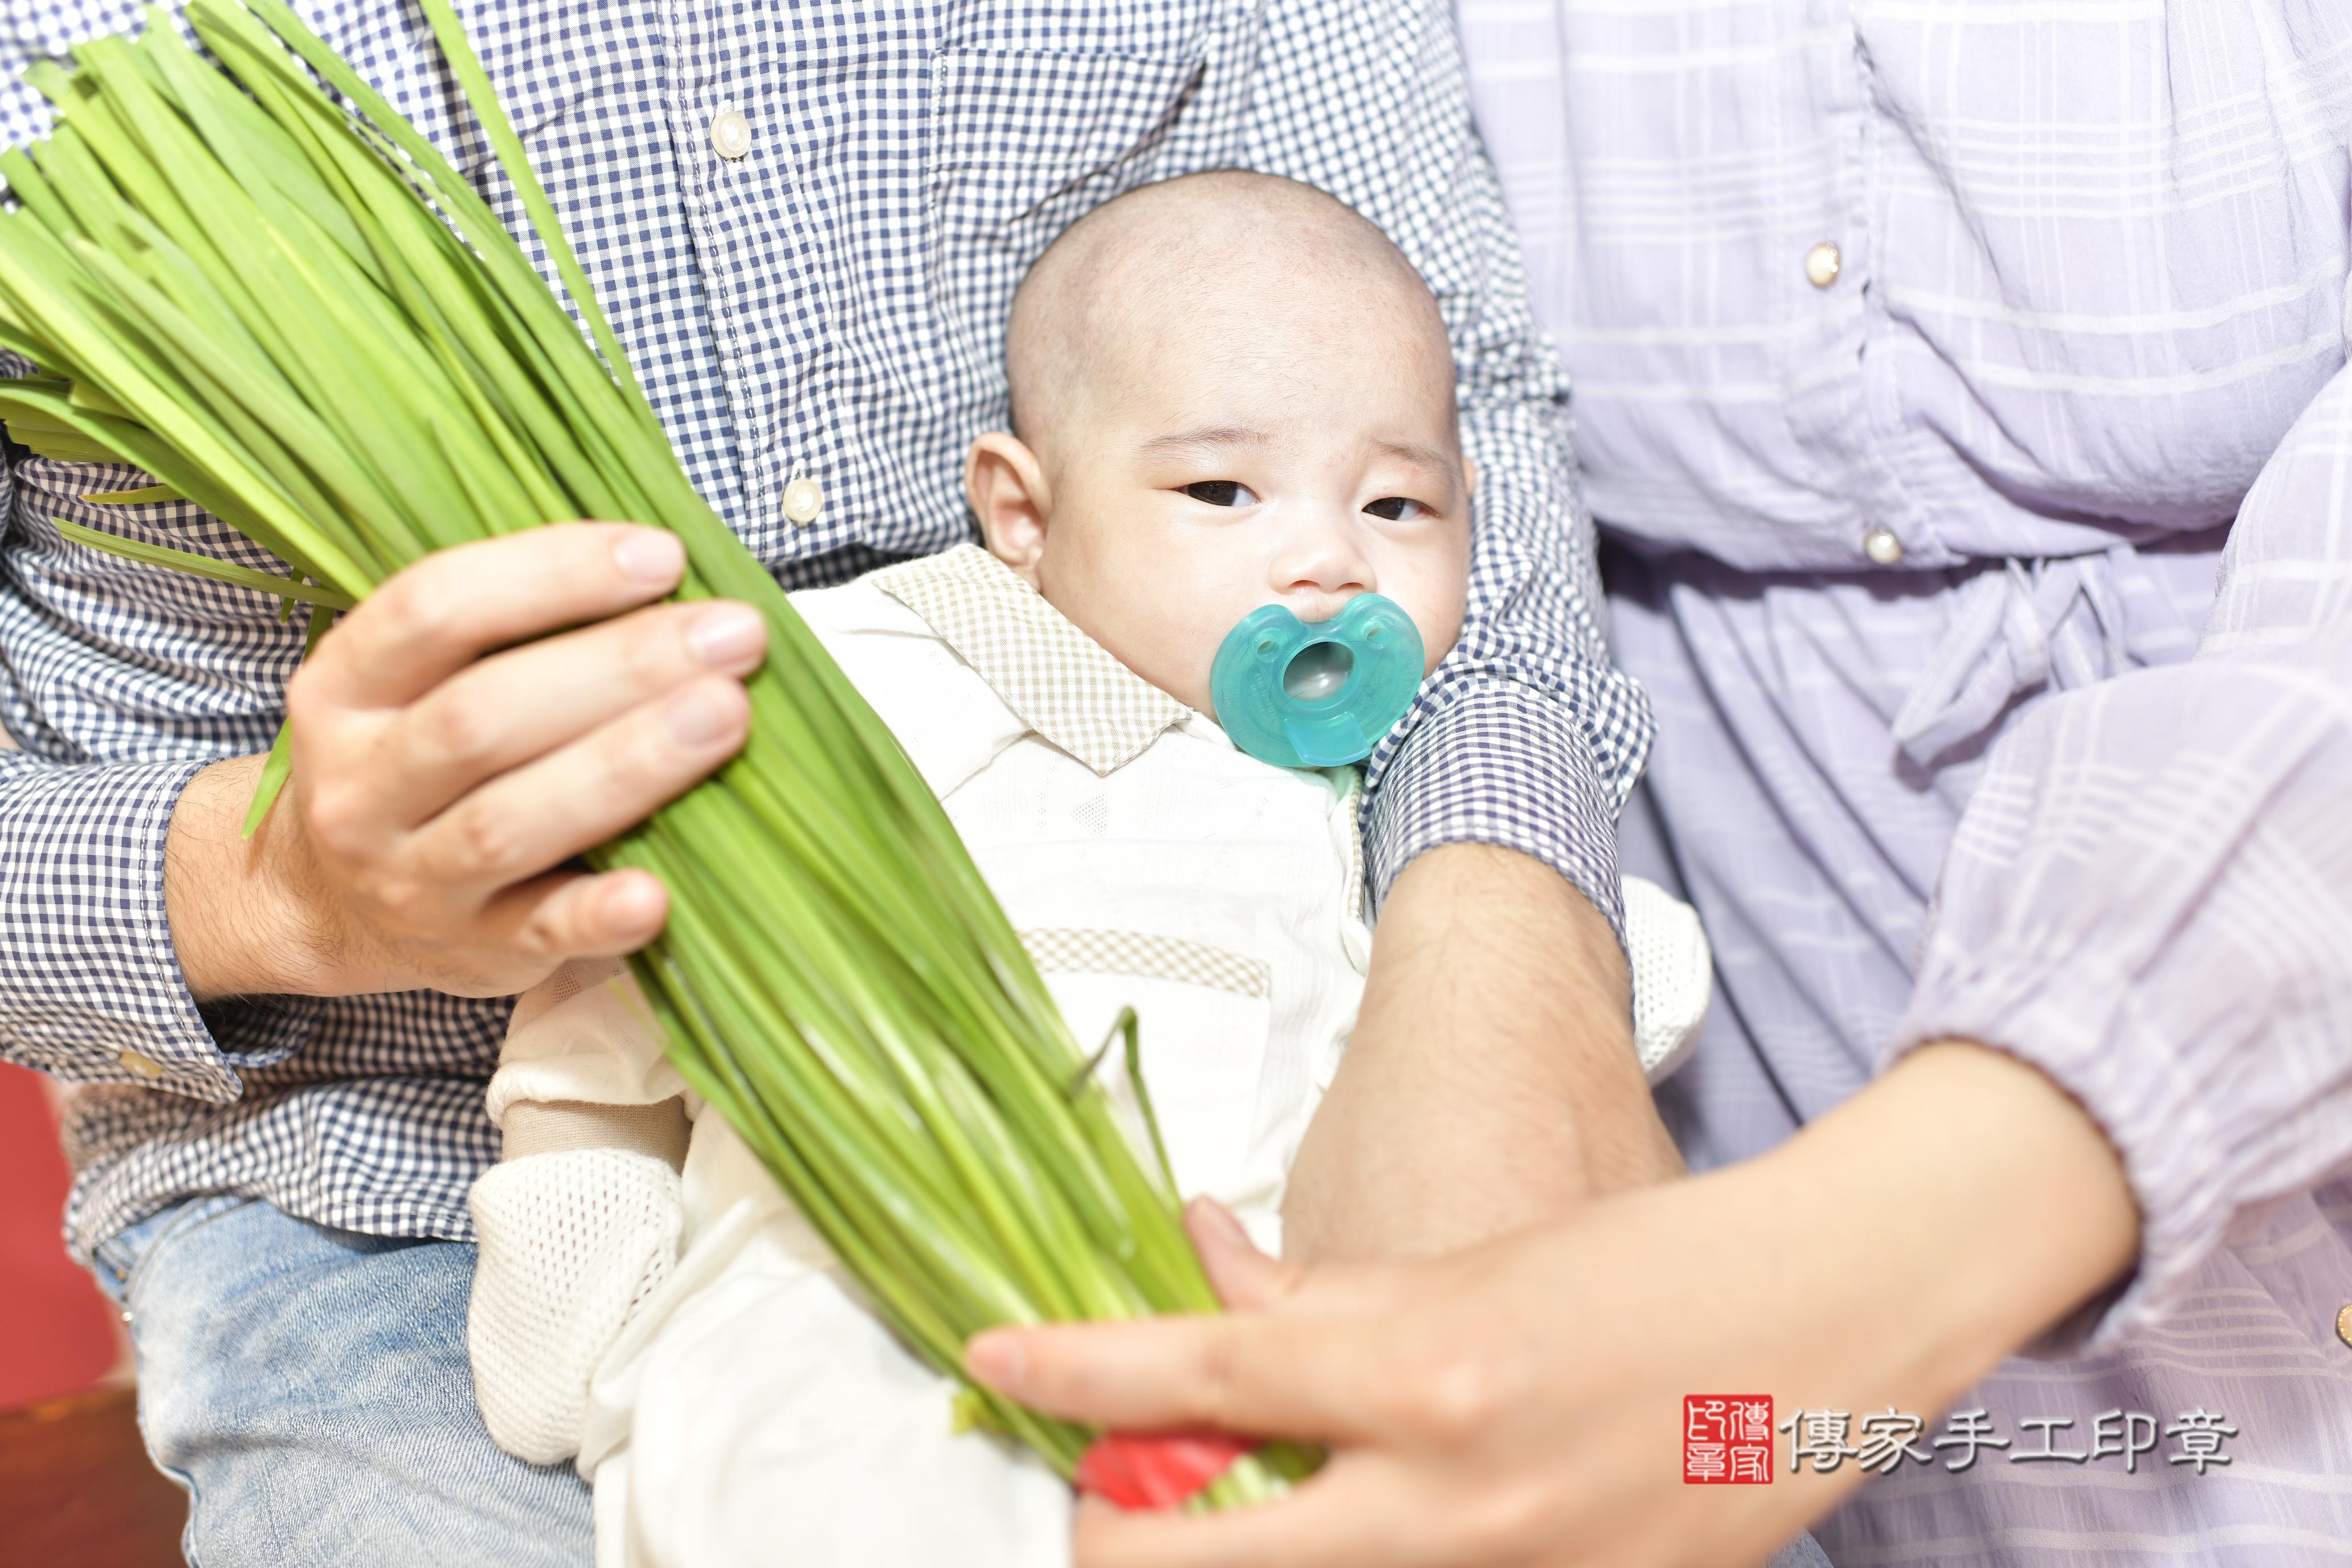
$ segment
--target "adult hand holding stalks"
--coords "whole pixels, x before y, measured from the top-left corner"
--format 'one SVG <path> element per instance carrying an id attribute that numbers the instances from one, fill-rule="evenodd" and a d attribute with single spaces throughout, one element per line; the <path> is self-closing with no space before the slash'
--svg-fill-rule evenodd
<path id="1" fill-rule="evenodd" d="M 988 1332 L 970 1344 L 966 1366 L 980 1381 L 1047 1412 L 1131 1431 L 1202 1426 L 1328 1442 L 1331 1459 L 1290 1497 L 1248 1510 L 1194 1518 L 1089 1507 L 1078 1526 L 1079 1568 L 1467 1568 L 1595 1563 L 1723 1567 L 1760 1563 L 1864 1479 L 1856 1463 L 1827 1475 L 1779 1473 L 1770 1486 L 1685 1486 L 1681 1455 L 1685 1395 L 1771 1395 L 1782 1417 L 1801 1408 L 1932 1413 L 2115 1279 L 2137 1251 L 2137 1213 L 2118 1160 L 2089 1117 L 2040 1072 L 1971 1044 L 1922 1047 L 1873 1085 L 1771 1152 L 1713 1173 L 1596 1199 L 1563 1220 L 1431 1263 L 1292 1269 L 1254 1253 L 1228 1218 L 1196 1205 L 1187 1223 L 1231 1314 Z"/>
<path id="2" fill-rule="evenodd" d="M 685 556 L 673 534 L 635 525 L 591 522 L 546 527 L 438 552 L 390 578 L 326 636 L 288 689 L 293 767 L 288 790 L 249 842 L 239 829 L 262 760 L 252 756 L 212 765 L 191 781 L 173 818 L 164 884 L 181 966 L 197 999 L 251 994 L 345 994 L 422 988 L 483 996 L 521 991 L 570 957 L 623 955 L 652 940 L 667 916 L 667 893 L 650 873 L 626 869 L 598 875 L 565 863 L 643 818 L 716 769 L 743 744 L 750 718 L 741 679 L 761 662 L 766 633 L 757 612 L 735 602 L 660 603 L 680 582 Z"/>

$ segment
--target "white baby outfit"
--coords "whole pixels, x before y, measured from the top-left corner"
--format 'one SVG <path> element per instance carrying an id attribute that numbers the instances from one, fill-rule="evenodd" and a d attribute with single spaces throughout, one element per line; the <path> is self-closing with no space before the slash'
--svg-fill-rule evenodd
<path id="1" fill-rule="evenodd" d="M 1067 1561 L 1068 1489 L 1034 1457 L 982 1433 L 953 1433 L 953 1386 L 897 1343 L 722 1117 L 696 1116 L 688 1145 L 675 1103 L 700 1109 L 662 1055 L 657 1028 L 619 964 L 571 964 L 520 1003 L 488 1104 L 508 1136 L 507 1161 L 477 1182 L 472 1199 L 481 1242 L 469 1336 L 480 1405 L 501 1446 L 541 1463 L 572 1455 L 594 1487 L 599 1567 L 804 1563 L 822 1568 L 1056 1568 Z M 1083 1045 L 1092 1047 L 1128 1005 L 1139 1015 L 1142 1068 L 1181 1191 L 1227 1203 L 1264 1247 L 1279 1248 L 1279 1204 L 1288 1166 L 1352 1028 L 1369 954 L 1354 769 L 1283 770 L 1241 753 L 1214 723 L 1133 674 L 984 551 L 969 546 L 793 600 L 933 787 Z M 1640 1046 L 1654 1078 L 1695 1035 L 1707 995 L 1708 955 L 1691 910 L 1646 883 L 1626 889 Z"/>

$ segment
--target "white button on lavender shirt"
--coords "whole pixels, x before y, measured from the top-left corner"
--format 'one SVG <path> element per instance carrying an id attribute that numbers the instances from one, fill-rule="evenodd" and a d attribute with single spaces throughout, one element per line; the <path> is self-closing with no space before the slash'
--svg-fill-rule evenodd
<path id="1" fill-rule="evenodd" d="M 2140 1271 L 2074 1360 L 2014 1361 L 1965 1400 L 2022 1449 L 2055 1419 L 2060 1447 L 2089 1451 L 2100 1415 L 2217 1414 L 2233 1427 L 2227 1471 L 2163 1462 L 2016 1463 L 1992 1451 L 1963 1473 L 1902 1460 L 1817 1531 L 1837 1563 L 2301 1563 L 2352 1558 L 2352 1364 L 2331 1331 L 2351 1261 L 2352 1072 L 2352 843 L 2339 827 L 2352 790 L 2352 388 L 2346 382 L 2352 6 L 2265 0 L 1986 5 L 1970 0 L 1458 0 L 1477 118 L 1524 241 L 1535 306 L 1570 373 L 1579 461 L 1603 530 L 1640 552 L 1612 573 L 1613 653 L 1651 691 L 1659 730 L 1647 791 L 1625 824 L 1627 869 L 1679 868 L 1715 945 L 1723 993 L 1691 1062 L 1659 1099 L 1696 1165 L 1753 1154 L 1864 1086 L 1885 1053 L 1941 1034 L 1992 1040 L 2048 1070 L 2089 1108 L 2124 1154 L 2146 1220 Z"/>

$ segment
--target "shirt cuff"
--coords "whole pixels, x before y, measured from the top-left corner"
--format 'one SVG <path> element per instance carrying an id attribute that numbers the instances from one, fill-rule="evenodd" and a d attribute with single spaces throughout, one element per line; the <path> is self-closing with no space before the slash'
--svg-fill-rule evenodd
<path id="1" fill-rule="evenodd" d="M 163 870 L 170 820 L 183 788 L 205 763 L 197 760 L 153 763 L 63 764 L 0 752 L 0 1049 L 10 1059 L 69 1081 L 126 1083 L 222 1103 L 237 1098 L 241 1083 L 181 973 L 165 910 Z M 278 1060 L 298 1043 L 302 1008 L 233 1005 L 215 1010 L 241 1061 Z"/>
<path id="2" fill-rule="evenodd" d="M 1569 880 L 1603 913 L 1622 944 L 1623 915 L 1616 858 L 1615 806 L 1578 724 L 1557 703 L 1506 682 L 1458 687 L 1422 718 L 1372 781 L 1367 806 L 1366 859 L 1376 902 L 1415 856 L 1447 844 L 1475 841 L 1510 848 L 1541 860 Z"/>
<path id="3" fill-rule="evenodd" d="M 2164 672 L 2143 672 L 2053 700 L 1995 751 L 1948 855 L 1910 1006 L 1888 1044 L 1886 1061 L 1931 1041 L 1960 1038 L 2001 1050 L 2041 1071 L 2084 1107 L 2118 1153 L 2141 1217 L 2137 1268 L 2111 1299 L 2096 1302 L 2033 1348 L 2038 1355 L 2104 1350 L 2191 1295 L 2197 1276 L 2240 1220 L 2324 1181 L 2352 1161 L 2352 1059 L 2342 1047 L 2352 982 L 2339 931 L 2346 891 L 2352 889 L 2352 840 L 2343 832 L 2340 780 L 2352 775 L 2352 731 L 2297 671 L 2273 673 L 2202 660 Z"/>
<path id="4" fill-rule="evenodd" d="M 2229 1214 L 2190 1194 L 2177 1194 L 2179 1173 L 2165 1167 L 2179 1163 L 2145 1142 L 2145 1129 L 2170 1124 L 2184 1140 L 2202 1137 L 2196 1089 L 2161 1042 L 2132 1018 L 2121 986 L 2098 985 L 2099 997 L 2083 969 L 2038 963 L 2029 954 L 1991 952 L 1967 974 L 1946 972 L 1924 980 L 1914 1004 L 1885 1053 L 1881 1070 L 1919 1046 L 1960 1039 L 2003 1052 L 2043 1073 L 2098 1122 L 2120 1154 L 2142 1218 L 2139 1265 L 2126 1282 L 2100 1295 L 2023 1350 L 2027 1355 L 2063 1359 L 2105 1350 L 2126 1332 L 2156 1316 L 2163 1301 L 2190 1277 L 2219 1239 Z"/>

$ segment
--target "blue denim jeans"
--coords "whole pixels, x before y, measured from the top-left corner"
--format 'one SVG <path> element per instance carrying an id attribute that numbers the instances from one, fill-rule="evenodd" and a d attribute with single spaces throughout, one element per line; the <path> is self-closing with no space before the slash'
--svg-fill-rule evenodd
<path id="1" fill-rule="evenodd" d="M 495 1447 L 476 1409 L 464 1340 L 475 1250 L 470 1245 L 372 1237 L 301 1222 L 258 1200 L 207 1195 L 165 1209 L 107 1242 L 96 1258 L 100 1285 L 129 1310 L 138 1354 L 141 1423 L 152 1458 L 192 1494 L 184 1552 L 195 1568 L 268 1568 L 334 1564 L 341 1568 L 584 1567 L 593 1561 L 590 1491 L 570 1467 L 530 1467 Z"/>

